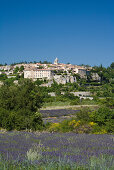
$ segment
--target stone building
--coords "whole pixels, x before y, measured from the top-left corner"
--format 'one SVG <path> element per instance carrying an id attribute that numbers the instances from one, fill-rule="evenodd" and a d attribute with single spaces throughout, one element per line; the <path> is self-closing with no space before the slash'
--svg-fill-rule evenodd
<path id="1" fill-rule="evenodd" d="M 41 69 L 33 68 L 35 69 L 30 70 L 32 69 L 28 70 L 30 69 L 24 70 L 24 78 L 38 79 L 44 79 L 42 78 L 51 79 L 53 78 L 53 70 L 45 69 Z"/>
<path id="2" fill-rule="evenodd" d="M 81 78 L 86 78 L 87 72 L 88 71 L 84 68 L 80 68 L 82 67 L 73 69 L 73 71 L 75 74 L 79 74 Z"/>

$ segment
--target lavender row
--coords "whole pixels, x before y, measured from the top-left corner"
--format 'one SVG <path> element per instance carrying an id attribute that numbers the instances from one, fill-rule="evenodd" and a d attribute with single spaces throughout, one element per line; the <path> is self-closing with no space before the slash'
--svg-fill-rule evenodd
<path id="1" fill-rule="evenodd" d="M 49 117 L 57 117 L 64 116 L 73 115 L 80 110 L 75 110 L 61 109 L 57 109 L 55 110 L 40 110 L 40 114 L 41 113 L 43 118 L 46 117 L 44 118 Z"/>

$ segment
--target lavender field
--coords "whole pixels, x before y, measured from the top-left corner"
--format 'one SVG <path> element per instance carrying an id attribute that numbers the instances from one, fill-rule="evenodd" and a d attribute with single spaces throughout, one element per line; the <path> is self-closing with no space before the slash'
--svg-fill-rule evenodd
<path id="1" fill-rule="evenodd" d="M 72 117 L 78 112 L 80 111 L 78 110 L 64 109 L 58 109 L 54 110 L 40 110 L 41 115 L 42 113 L 42 117 L 45 125 L 47 122 L 56 123 L 60 122 L 66 119 L 68 119 Z"/>
<path id="2" fill-rule="evenodd" d="M 41 133 L 37 132 L 33 133 L 29 132 L 21 132 L 11 131 L 13 132 L 0 133 L 0 153 L 4 159 L 9 160 L 18 160 L 16 161 L 21 162 L 28 161 L 37 164 L 52 162 L 63 161 L 67 163 L 71 163 L 71 162 L 79 165 L 88 166 L 93 163 L 91 161 L 99 158 L 102 158 L 103 164 L 102 162 L 102 166 L 107 167 L 113 169 L 113 160 L 114 152 L 113 148 L 114 136 L 105 134 L 103 135 L 80 134 L 70 133 L 49 133 L 45 132 Z"/>

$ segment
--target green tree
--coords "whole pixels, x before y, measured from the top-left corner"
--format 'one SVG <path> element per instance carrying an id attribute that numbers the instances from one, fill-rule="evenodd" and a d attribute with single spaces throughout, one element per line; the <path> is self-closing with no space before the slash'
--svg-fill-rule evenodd
<path id="1" fill-rule="evenodd" d="M 24 68 L 23 64 L 19 69 L 20 72 L 23 72 Z"/>
<path id="2" fill-rule="evenodd" d="M 33 130 L 36 129 L 41 128 L 42 124 L 42 119 L 39 115 L 39 117 L 36 116 L 36 113 L 41 106 L 43 101 L 42 95 L 40 94 L 39 90 L 31 80 L 25 79 L 26 80 L 21 80 L 19 81 L 19 85 L 14 85 L 8 86 L 10 85 L 5 85 L 0 88 L 0 126 L 7 129 L 7 130 L 18 129 L 16 130 L 33 129 Z M 36 121 L 36 125 L 35 123 Z"/>
<path id="3" fill-rule="evenodd" d="M 13 73 L 15 74 L 19 71 L 19 67 L 17 65 L 16 68 L 15 68 Z"/>
<path id="4" fill-rule="evenodd" d="M 114 62 L 112 62 L 110 66 L 111 69 L 114 69 Z"/>

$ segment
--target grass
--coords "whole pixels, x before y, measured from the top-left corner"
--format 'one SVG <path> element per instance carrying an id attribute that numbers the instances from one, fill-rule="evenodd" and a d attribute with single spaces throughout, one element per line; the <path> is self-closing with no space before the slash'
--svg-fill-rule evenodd
<path id="1" fill-rule="evenodd" d="M 62 102 L 61 101 L 53 102 L 45 103 L 41 109 L 43 110 L 45 109 L 49 110 L 48 109 L 50 110 L 51 109 L 66 109 L 64 108 L 68 109 L 66 108 L 72 108 L 72 109 L 76 108 L 76 109 L 80 107 L 94 107 L 92 108 L 99 106 L 95 104 L 97 103 L 95 102 L 90 100 L 84 101 L 86 100 L 82 101 L 83 102 L 79 105 L 73 105 L 69 104 L 72 103 L 70 101 Z"/>
<path id="2" fill-rule="evenodd" d="M 81 105 L 96 105 L 97 104 L 96 101 L 87 99 L 83 100 L 82 99 Z"/>
<path id="3" fill-rule="evenodd" d="M 0 170 L 102 170 L 100 169 L 105 170 L 113 170 L 114 168 L 114 166 L 110 166 L 110 162 L 113 161 L 113 157 L 112 156 L 108 156 L 102 155 L 101 158 L 92 157 L 90 160 L 89 165 L 84 166 L 84 165 L 82 166 L 71 162 L 67 162 L 67 163 L 59 159 L 58 162 L 48 162 L 45 164 L 36 164 L 28 161 L 22 162 L 21 163 L 14 161 L 16 162 L 6 161 L 1 158 L 0 159 Z"/>
<path id="4" fill-rule="evenodd" d="M 55 106 L 66 106 L 70 105 L 70 102 L 68 101 L 64 102 L 58 101 L 54 102 L 45 103 L 43 106 L 43 108 L 48 107 L 52 106 L 50 107 Z"/>

